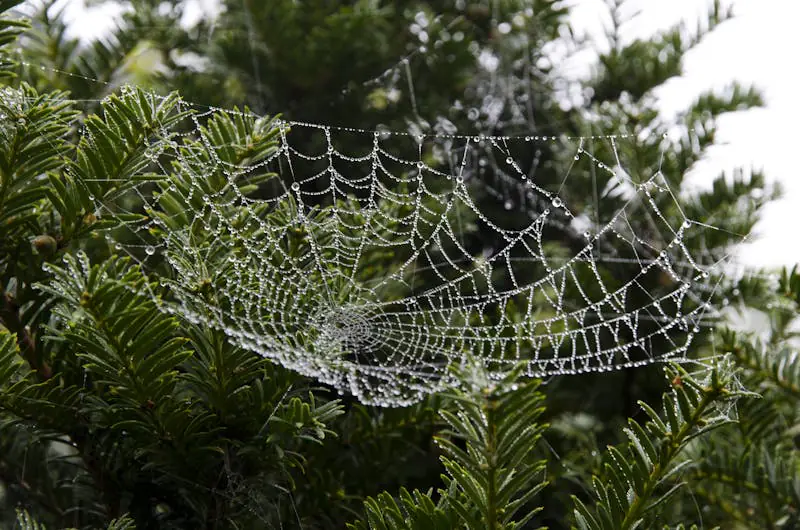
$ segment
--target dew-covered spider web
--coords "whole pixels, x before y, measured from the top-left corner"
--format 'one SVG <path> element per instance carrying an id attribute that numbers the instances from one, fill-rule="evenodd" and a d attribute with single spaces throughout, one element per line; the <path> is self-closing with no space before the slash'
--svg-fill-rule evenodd
<path id="1" fill-rule="evenodd" d="M 523 376 L 537 377 L 605 371 L 683 358 L 710 307 L 709 267 L 689 252 L 708 227 L 685 217 L 667 176 L 656 167 L 644 174 L 625 159 L 644 145 L 658 145 L 663 139 L 623 134 L 585 137 L 418 135 L 383 130 L 371 131 L 270 119 L 239 112 L 215 109 L 190 114 L 147 147 L 146 160 L 162 176 L 156 185 L 146 180 L 119 200 L 95 199 L 96 216 L 121 218 L 127 227 L 112 234 L 115 246 L 157 272 L 153 295 L 163 310 L 220 331 L 236 344 L 370 404 L 401 405 L 458 383 L 452 368 L 478 365 L 491 378 L 521 365 Z"/>

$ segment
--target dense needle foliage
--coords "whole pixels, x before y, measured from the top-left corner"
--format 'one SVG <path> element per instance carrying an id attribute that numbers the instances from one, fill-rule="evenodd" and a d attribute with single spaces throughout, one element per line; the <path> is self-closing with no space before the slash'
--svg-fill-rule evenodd
<path id="1" fill-rule="evenodd" d="M 149 292 L 159 292 L 161 269 L 146 269 L 119 253 L 106 237 L 118 220 L 96 217 L 90 197 L 110 200 L 140 181 L 181 185 L 181 173 L 163 175 L 145 151 L 160 140 L 156 132 L 177 128 L 181 114 L 198 108 L 248 106 L 257 113 L 355 127 L 446 133 L 585 135 L 611 131 L 656 132 L 625 157 L 641 175 L 661 168 L 675 189 L 714 139 L 716 119 L 722 114 L 762 103 L 757 91 L 736 86 L 722 94 L 705 93 L 673 123 L 658 116 L 653 90 L 681 71 L 681 57 L 730 15 L 714 3 L 700 29 L 676 27 L 650 39 L 621 43 L 623 2 L 611 3 L 610 51 L 602 55 L 576 100 L 566 106 L 563 94 L 574 92 L 549 61 L 556 40 L 573 53 L 584 44 L 569 33 L 567 5 L 547 0 L 459 1 L 224 1 L 218 17 L 182 27 L 185 3 L 133 0 L 113 33 L 86 46 L 68 38 L 62 16 L 47 2 L 26 6 L 30 27 L 15 13 L 6 13 L 0 29 L 5 87 L 0 95 L 0 527 L 7 528 L 263 528 L 451 529 L 574 528 L 622 529 L 668 527 L 791 528 L 798 524 L 797 403 L 800 381 L 792 324 L 800 302 L 800 276 L 722 278 L 713 301 L 768 317 L 768 334 L 703 329 L 690 355 L 716 358 L 683 368 L 656 366 L 603 374 L 556 378 L 543 385 L 510 372 L 504 381 L 488 381 L 478 369 L 463 373 L 464 388 L 400 409 L 368 408 L 230 344 L 224 334 L 158 311 Z M 687 217 L 721 228 L 685 242 L 711 262 L 721 259 L 756 222 L 759 209 L 773 196 L 760 174 L 719 175 L 711 189 L 683 201 Z M 236 115 L 219 110 L 209 125 L 238 149 L 231 155 L 257 159 L 276 147 L 273 120 L 237 122 Z M 609 177 L 574 173 L 570 203 L 603 221 L 620 206 L 613 195 L 598 199 Z M 561 151 L 544 147 L 526 160 L 545 183 L 559 182 L 568 163 Z M 472 250 L 477 256 L 489 244 L 476 233 Z M 103 141 L 87 142 L 76 123 Z M 655 281 L 647 290 L 655 294 L 666 288 Z M 223 148 L 210 134 L 209 149 Z M 19 3 L 0 1 L 4 12 Z M 575 242 L 552 241 L 568 249 Z"/>

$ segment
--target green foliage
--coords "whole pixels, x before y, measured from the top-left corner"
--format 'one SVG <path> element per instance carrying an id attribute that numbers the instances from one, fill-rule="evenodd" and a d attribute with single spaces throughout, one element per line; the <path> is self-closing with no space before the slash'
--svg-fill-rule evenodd
<path id="1" fill-rule="evenodd" d="M 623 25 L 632 23 L 635 19 L 625 19 L 622 14 L 626 2 L 619 0 L 610 1 L 612 24 L 610 35 L 612 47 L 609 53 L 600 57 L 601 70 L 592 85 L 595 100 L 599 102 L 618 100 L 624 92 L 635 101 L 671 78 L 681 74 L 683 56 L 713 29 L 733 16 L 732 8 L 724 8 L 720 0 L 714 0 L 707 17 L 701 20 L 696 30 L 692 32 L 682 23 L 649 39 L 638 39 L 625 46 L 620 45 L 620 31 Z"/>
<path id="2" fill-rule="evenodd" d="M 6 330 L 0 330 L 0 365 L 5 368 L 0 374 L 0 388 L 4 388 L 11 383 L 23 363 L 18 356 L 19 352 L 15 337 Z"/>
<path id="3" fill-rule="evenodd" d="M 724 364 L 711 370 L 706 381 L 701 381 L 677 367 L 667 372 L 673 389 L 663 397 L 661 414 L 642 401 L 640 405 L 649 418 L 645 425 L 630 418 L 625 433 L 629 441 L 624 448 L 609 447 L 601 475 L 593 479 L 595 504 L 591 508 L 577 498 L 575 516 L 578 528 L 582 530 L 596 529 L 601 530 L 647 528 L 660 519 L 661 508 L 677 493 L 682 484 L 675 478 L 687 462 L 675 463 L 675 459 L 691 441 L 733 421 L 722 407 L 730 407 L 732 401 L 749 394 L 730 390 L 730 382 L 734 375 Z"/>
<path id="4" fill-rule="evenodd" d="M 179 324 L 175 318 L 164 318 L 146 296 L 144 276 L 126 261 L 114 257 L 93 268 L 85 254 L 66 255 L 64 268 L 52 267 L 52 280 L 39 287 L 59 300 L 54 314 L 67 324 L 52 339 L 74 346 L 81 365 L 106 399 L 94 420 L 112 431 L 125 431 L 142 443 L 157 442 L 150 437 L 154 431 L 170 439 L 180 434 L 188 439 L 194 438 L 194 429 L 203 427 L 204 417 L 191 418 L 188 409 L 167 400 L 174 391 L 178 374 L 176 367 L 187 360 L 192 352 L 184 347 L 186 339 L 174 336 Z M 193 440 L 193 449 L 202 451 L 211 440 Z M 141 452 L 148 453 L 148 447 L 141 447 Z"/>
<path id="5" fill-rule="evenodd" d="M 67 141 L 73 113 L 61 94 L 41 98 L 31 88 L 23 86 L 27 128 L 40 134 L 22 145 L 16 129 L 2 153 L 10 159 L 3 214 L 6 225 L 13 228 L 4 234 L 4 247 L 27 245 L 35 267 L 18 265 L 21 256 L 5 250 L 1 260 L 13 291 L 4 294 L 2 344 L 2 426 L 5 458 L 0 469 L 4 482 L 20 485 L 6 492 L 6 502 L 17 498 L 39 505 L 52 521 L 73 521 L 76 526 L 96 525 L 129 511 L 137 520 L 154 515 L 163 527 L 197 526 L 208 520 L 216 522 L 253 520 L 252 525 L 270 525 L 283 515 L 279 509 L 261 515 L 255 508 L 281 502 L 305 470 L 304 446 L 321 443 L 334 433 L 326 426 L 342 413 L 338 402 L 293 386 L 293 378 L 266 364 L 262 358 L 229 345 L 221 334 L 164 316 L 152 296 L 162 289 L 129 260 L 97 251 L 95 233 L 117 225 L 93 215 L 95 200 L 110 208 L 123 207 L 130 187 L 144 180 L 155 183 L 167 177 L 152 173 L 152 152 L 169 140 L 166 130 L 179 116 L 176 96 L 159 99 L 134 89 L 109 98 L 102 105 L 103 115 L 85 117 L 86 135 L 74 146 Z M 236 125 L 218 118 L 204 132 L 222 158 L 232 145 L 219 125 Z M 261 129 L 256 126 L 242 140 L 253 146 Z M 260 153 L 250 147 L 235 154 L 242 160 Z M 47 226 L 55 249 L 37 236 Z M 13 104 L 16 91 L 12 89 L 3 104 Z M 262 143 L 271 149 L 271 127 Z M 15 123 L 16 115 L 6 114 L 5 124 Z M 94 250 L 96 263 L 80 247 Z M 140 219 L 139 213 L 123 219 Z"/>
<path id="6" fill-rule="evenodd" d="M 545 462 L 534 457 L 534 450 L 546 426 L 537 421 L 543 410 L 544 395 L 536 391 L 538 382 L 517 383 L 519 373 L 513 372 L 504 380 L 493 384 L 485 380 L 476 388 L 451 394 L 447 405 L 440 412 L 448 427 L 435 438 L 442 453 L 441 460 L 445 470 L 444 487 L 438 491 L 439 500 L 434 502 L 432 495 L 416 490 L 411 494 L 405 489 L 400 489 L 400 504 L 388 492 L 365 501 L 366 521 L 357 523 L 351 528 L 367 530 L 467 528 L 473 530 L 522 528 L 541 510 L 530 506 L 531 501 L 546 484 L 542 479 Z"/>
<path id="7" fill-rule="evenodd" d="M 497 395 L 493 395 L 494 389 L 492 384 L 483 391 L 486 397 L 477 400 L 464 395 L 457 396 L 452 411 L 443 410 L 442 415 L 451 428 L 436 440 L 444 454 L 442 461 L 451 478 L 448 485 L 457 492 L 449 501 L 470 529 L 487 528 L 517 528 L 523 526 L 538 510 L 525 509 L 527 504 L 546 483 L 535 481 L 543 471 L 544 461 L 532 461 L 532 452 L 546 426 L 536 423 L 542 411 L 543 396 L 535 392 L 536 382 L 520 385 L 511 382 L 519 378 L 514 374 L 502 382 L 506 386 L 513 385 L 511 391 L 503 394 L 502 384 Z M 460 439 L 466 443 L 466 450 L 462 449 L 451 439 Z"/>
<path id="8" fill-rule="evenodd" d="M 756 304 L 737 302 L 735 310 L 751 315 L 754 320 L 765 318 L 768 326 L 755 332 L 724 330 L 719 333 L 716 349 L 729 355 L 740 369 L 742 384 L 759 392 L 761 399 L 744 401 L 738 408 L 738 423 L 719 430 L 711 436 L 707 445 L 696 447 L 688 454 L 692 463 L 687 472 L 686 480 L 696 498 L 705 505 L 704 520 L 721 527 L 752 528 L 794 528 L 798 523 L 798 508 L 800 504 L 800 485 L 796 471 L 800 463 L 798 449 L 798 405 L 800 381 L 795 340 L 800 281 L 796 268 L 784 272 L 775 281 L 767 282 L 758 278 L 745 278 L 733 285 L 742 292 L 756 285 L 764 285 Z"/>
<path id="9" fill-rule="evenodd" d="M 19 530 L 47 530 L 46 526 L 35 521 L 27 511 L 17 509 L 17 520 L 16 522 Z M 109 524 L 106 530 L 135 530 L 136 527 L 132 519 L 128 517 L 124 517 L 112 520 Z M 74 529 L 63 529 L 66 530 L 76 530 Z"/>
<path id="10" fill-rule="evenodd" d="M 13 68 L 18 64 L 9 56 L 7 46 L 15 42 L 20 34 L 30 27 L 26 21 L 7 16 L 8 11 L 22 3 L 22 0 L 1 0 L 0 6 L 0 77 L 6 78 L 13 76 Z"/>
<path id="11" fill-rule="evenodd" d="M 63 93 L 55 92 L 41 96 L 24 84 L 19 90 L 7 89 L 0 108 L 4 117 L 4 125 L 0 134 L 0 145 L 3 153 L 0 159 L 0 171 L 2 178 L 0 185 L 0 221 L 8 232 L 7 240 L 20 241 L 28 231 L 41 229 L 40 218 L 44 212 L 41 208 L 37 208 L 50 191 L 39 177 L 58 168 L 70 149 L 67 139 L 75 114 Z"/>

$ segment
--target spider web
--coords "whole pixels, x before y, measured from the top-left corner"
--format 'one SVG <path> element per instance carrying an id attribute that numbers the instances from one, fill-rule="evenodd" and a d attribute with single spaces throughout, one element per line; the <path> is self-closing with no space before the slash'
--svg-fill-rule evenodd
<path id="1" fill-rule="evenodd" d="M 277 128 L 276 148 L 253 164 L 231 165 L 201 132 L 201 122 L 237 112 L 216 110 L 192 114 L 193 125 L 185 137 L 204 138 L 206 143 L 179 143 L 174 134 L 147 156 L 167 174 L 180 175 L 156 191 L 144 184 L 135 190 L 149 217 L 143 222 L 126 221 L 132 237 L 119 237 L 115 247 L 164 272 L 157 277 L 169 294 L 152 292 L 162 310 L 223 332 L 236 344 L 373 405 L 399 406 L 465 381 L 453 375 L 453 368 L 478 368 L 481 377 L 498 378 L 515 366 L 527 377 L 599 372 L 683 358 L 709 309 L 709 270 L 692 257 L 685 239 L 705 227 L 685 218 L 663 173 L 634 177 L 625 170 L 618 154 L 642 139 L 627 135 L 581 137 L 418 135 L 257 118 L 256 126 Z M 566 173 L 553 180 L 537 172 L 539 154 L 544 147 L 568 159 Z M 592 191 L 569 186 L 572 181 L 593 182 L 603 199 L 619 206 L 605 219 L 591 199 Z M 106 202 L 96 201 L 97 216 L 118 215 Z M 600 153 L 613 153 L 612 160 L 602 161 Z"/>

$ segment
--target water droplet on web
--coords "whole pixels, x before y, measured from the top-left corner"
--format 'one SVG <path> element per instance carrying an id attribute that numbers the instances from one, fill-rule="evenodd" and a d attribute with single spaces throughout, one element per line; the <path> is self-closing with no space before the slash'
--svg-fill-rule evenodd
<path id="1" fill-rule="evenodd" d="M 298 191 L 300 190 L 300 186 L 299 183 L 295 182 L 291 184 L 291 189 L 294 191 Z"/>
<path id="2" fill-rule="evenodd" d="M 504 208 L 507 210 L 511 210 L 513 207 L 513 203 L 510 201 L 506 201 L 504 204 Z"/>
<path id="3" fill-rule="evenodd" d="M 385 125 L 381 124 L 376 127 L 375 133 L 378 139 L 384 141 L 391 137 L 392 131 Z"/>
<path id="4" fill-rule="evenodd" d="M 152 256 L 155 252 L 155 248 L 152 246 L 149 245 L 145 247 L 145 250 L 146 254 Z"/>
<path id="5" fill-rule="evenodd" d="M 554 207 L 559 208 L 563 206 L 563 202 L 561 198 L 559 197 L 554 197 L 552 200 L 552 204 Z"/>
<path id="6" fill-rule="evenodd" d="M 507 157 L 506 159 L 506 163 L 508 164 L 512 164 L 513 163 L 513 159 L 511 157 Z"/>

